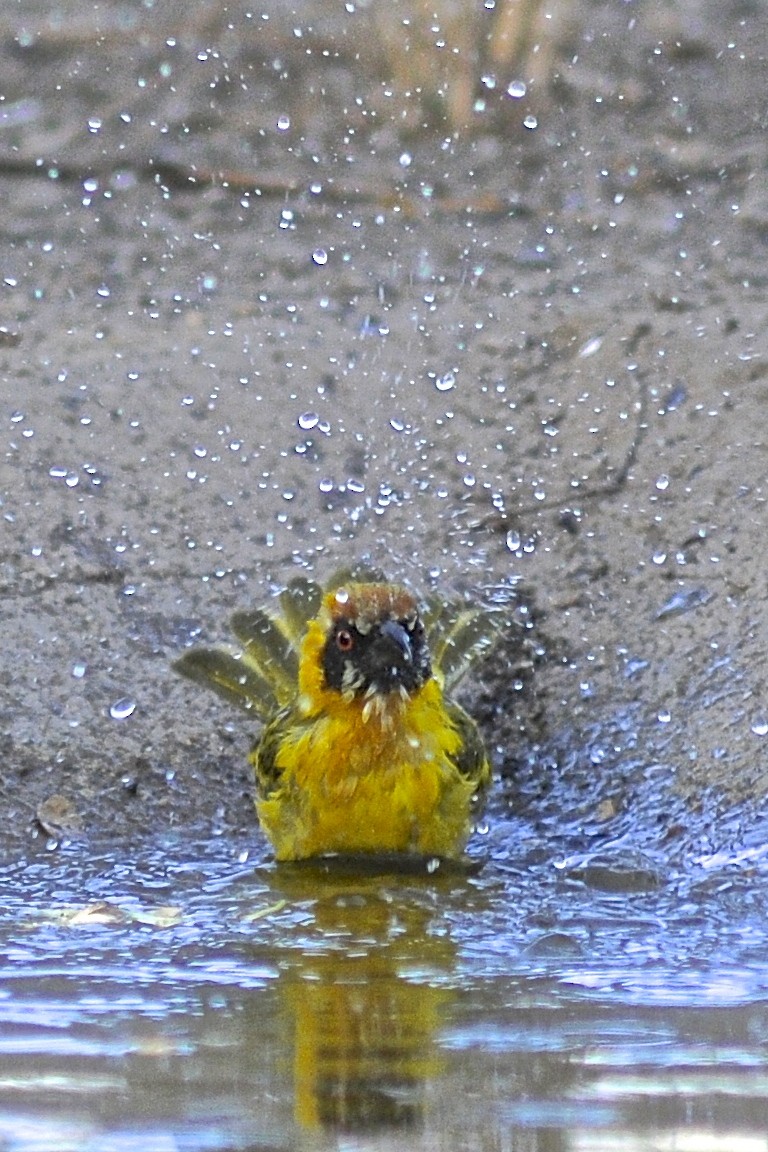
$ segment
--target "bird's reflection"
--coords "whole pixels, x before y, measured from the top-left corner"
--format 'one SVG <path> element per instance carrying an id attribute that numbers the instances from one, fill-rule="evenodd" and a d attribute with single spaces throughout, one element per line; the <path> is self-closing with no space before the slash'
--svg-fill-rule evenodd
<path id="1" fill-rule="evenodd" d="M 351 876 L 306 867 L 281 874 L 281 885 L 292 900 L 311 898 L 313 922 L 300 950 L 287 956 L 281 980 L 281 999 L 295 1037 L 293 1067 L 296 1120 L 304 1127 L 360 1131 L 390 1126 L 409 1130 L 423 1125 L 428 1085 L 440 1074 L 442 1061 L 436 1038 L 453 997 L 451 977 L 456 952 L 440 915 L 440 895 L 446 884 L 467 883 L 465 878 Z"/>

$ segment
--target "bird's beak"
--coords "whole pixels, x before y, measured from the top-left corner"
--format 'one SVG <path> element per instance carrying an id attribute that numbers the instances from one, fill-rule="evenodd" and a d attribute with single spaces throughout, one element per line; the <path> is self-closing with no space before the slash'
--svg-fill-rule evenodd
<path id="1" fill-rule="evenodd" d="M 410 635 L 404 627 L 396 622 L 390 620 L 384 622 L 379 629 L 380 635 L 395 649 L 402 664 L 409 665 L 413 663 L 413 654 Z"/>

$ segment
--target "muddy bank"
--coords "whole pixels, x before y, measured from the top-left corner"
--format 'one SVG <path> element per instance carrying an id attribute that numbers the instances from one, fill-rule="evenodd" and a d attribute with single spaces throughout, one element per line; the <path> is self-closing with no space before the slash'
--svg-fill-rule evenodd
<path id="1" fill-rule="evenodd" d="M 232 609 L 263 600 L 299 570 L 324 575 L 349 559 L 367 557 L 431 591 L 512 600 L 521 580 L 541 619 L 535 704 L 515 690 L 514 653 L 469 685 L 504 776 L 542 782 L 567 808 L 575 781 L 594 787 L 594 805 L 618 793 L 615 820 L 663 802 L 641 783 L 656 765 L 689 802 L 690 819 L 737 805 L 736 839 L 752 826 L 751 802 L 765 795 L 767 713 L 763 703 L 765 432 L 765 113 L 761 95 L 767 43 L 757 7 L 681 9 L 671 28 L 644 7 L 585 6 L 556 34 L 551 80 L 517 102 L 481 78 L 471 125 L 455 131 L 441 105 L 386 92 L 351 52 L 323 57 L 310 4 L 290 15 L 273 5 L 266 40 L 243 10 L 188 4 L 181 19 L 108 6 L 99 25 L 34 9 L 0 18 L 5 104 L 0 139 L 4 258 L 2 377 L 3 623 L 3 829 L 9 851 L 40 836 L 39 804 L 62 795 L 64 831 L 82 836 L 188 827 L 256 832 L 244 759 L 252 734 L 237 716 L 170 675 L 169 662 L 187 642 L 222 638 Z M 329 44 L 346 35 L 342 16 L 329 17 Z M 511 789 L 512 803 L 537 806 L 536 793 Z"/>

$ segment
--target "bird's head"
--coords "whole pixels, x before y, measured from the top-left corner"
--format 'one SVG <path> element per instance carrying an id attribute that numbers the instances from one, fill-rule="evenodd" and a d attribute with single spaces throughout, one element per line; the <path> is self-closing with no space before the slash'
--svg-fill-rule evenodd
<path id="1" fill-rule="evenodd" d="M 322 690 L 336 695 L 349 704 L 356 699 L 362 702 L 364 719 L 374 712 L 383 718 L 393 705 L 404 703 L 430 679 L 432 672 L 428 646 L 416 599 L 408 589 L 395 584 L 350 582 L 325 595 L 320 614 L 307 639 L 315 649 Z"/>

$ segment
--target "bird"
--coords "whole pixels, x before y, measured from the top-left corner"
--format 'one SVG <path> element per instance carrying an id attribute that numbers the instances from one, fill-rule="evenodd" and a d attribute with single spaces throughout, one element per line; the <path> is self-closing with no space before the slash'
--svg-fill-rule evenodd
<path id="1" fill-rule="evenodd" d="M 241 706 L 262 721 L 262 731 L 249 756 L 255 772 L 257 815 L 278 862 L 311 860 L 315 858 L 390 856 L 459 860 L 482 813 L 492 776 L 490 760 L 476 723 L 449 695 L 479 656 L 487 653 L 500 635 L 500 612 L 477 605 L 452 606 L 435 597 L 423 606 L 408 585 L 390 582 L 377 572 L 352 570 L 336 574 L 325 586 L 302 576 L 291 581 L 277 598 L 277 607 L 236 611 L 230 623 L 240 647 L 218 648 L 191 647 L 175 663 L 174 670 Z"/>

